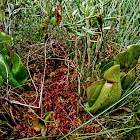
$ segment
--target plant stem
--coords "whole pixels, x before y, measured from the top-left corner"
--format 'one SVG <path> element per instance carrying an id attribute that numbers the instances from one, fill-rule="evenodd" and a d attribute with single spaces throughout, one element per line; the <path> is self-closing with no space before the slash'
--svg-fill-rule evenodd
<path id="1" fill-rule="evenodd" d="M 77 41 L 78 35 L 76 33 L 75 38 L 75 53 L 76 63 L 76 67 L 78 70 L 78 64 L 77 51 Z M 75 29 L 77 32 L 77 26 L 75 24 Z"/>
<path id="2" fill-rule="evenodd" d="M 87 35 L 87 39 L 88 51 L 87 50 L 88 56 L 88 69 L 90 66 L 90 36 L 88 32 Z M 86 28 L 89 29 L 89 21 L 90 20 L 86 19 Z"/>

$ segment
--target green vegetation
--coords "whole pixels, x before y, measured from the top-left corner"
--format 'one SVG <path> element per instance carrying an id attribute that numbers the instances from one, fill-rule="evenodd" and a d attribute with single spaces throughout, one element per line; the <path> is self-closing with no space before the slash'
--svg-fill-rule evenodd
<path id="1" fill-rule="evenodd" d="M 0 57 L 0 66 L 1 68 L 0 73 L 0 77 L 2 77 L 1 80 L 1 86 L 3 81 L 5 82 L 7 81 L 11 86 L 16 87 L 18 86 L 18 88 L 23 89 L 22 85 L 23 85 L 28 78 L 29 74 L 28 76 L 28 72 L 27 70 L 23 65 L 19 57 L 14 51 L 15 50 L 11 50 L 10 46 L 8 46 L 9 44 L 12 45 L 12 38 L 4 33 L 0 32 L 0 39 L 1 37 L 0 41 L 2 42 L 2 41 L 5 43 L 0 43 L 1 48 Z"/>
<path id="2" fill-rule="evenodd" d="M 140 129 L 139 116 L 140 112 L 139 105 L 139 94 L 140 84 L 139 80 L 140 64 L 140 45 L 139 2 L 135 0 L 63 0 L 65 1 L 57 0 L 0 0 L 0 92 L 0 139 L 35 139 L 39 138 L 44 139 L 93 139 L 139 139 L 139 127 Z M 105 98 L 107 94 L 109 98 Z"/>
<path id="3" fill-rule="evenodd" d="M 130 45 L 132 46 L 128 46 L 126 51 L 118 54 L 115 59 L 115 62 L 110 64 L 116 64 L 105 71 L 104 76 L 104 80 L 100 80 L 90 85 L 87 89 L 87 97 L 89 105 L 88 106 L 86 109 L 92 113 L 97 111 L 98 109 L 107 107 L 116 102 L 121 96 L 122 89 L 123 90 L 125 90 L 129 88 L 136 78 L 136 66 L 138 59 L 138 58 L 140 55 L 140 45 Z M 109 68 L 105 66 L 104 68 Z M 121 66 L 121 70 L 120 69 Z M 121 73 L 119 72 L 121 71 Z"/>
<path id="4" fill-rule="evenodd" d="M 99 81 L 94 83 L 87 88 L 87 96 L 89 104 L 91 104 L 90 106 L 86 108 L 88 111 L 94 113 L 99 109 L 107 108 L 108 107 L 120 99 L 122 90 L 121 88 L 120 73 L 120 65 L 114 65 L 105 72 L 104 77 L 104 82 L 103 80 L 99 80 Z M 95 89 L 98 88 L 100 89 Z M 99 82 L 99 86 L 98 84 Z"/>

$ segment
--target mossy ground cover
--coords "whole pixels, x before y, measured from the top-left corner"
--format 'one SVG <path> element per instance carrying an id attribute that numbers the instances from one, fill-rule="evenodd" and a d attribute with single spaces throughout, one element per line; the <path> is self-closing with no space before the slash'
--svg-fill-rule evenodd
<path id="1" fill-rule="evenodd" d="M 28 80 L 25 82 L 24 89 L 20 89 L 17 87 L 12 87 L 5 82 L 0 88 L 0 139 L 44 139 L 48 140 L 59 139 L 130 139 L 140 139 L 139 130 L 140 126 L 139 121 L 140 117 L 139 102 L 139 60 L 136 66 L 136 79 L 133 85 L 122 92 L 124 95 L 118 103 L 114 105 L 109 109 L 105 108 L 102 112 L 98 111 L 93 114 L 89 112 L 85 111 L 84 103 L 87 102 L 87 87 L 94 82 L 102 79 L 104 72 L 105 65 L 113 62 L 117 54 L 125 50 L 128 45 L 140 43 L 139 31 L 138 2 L 133 0 L 105 1 L 79 1 L 53 1 L 49 0 L 25 1 L 14 1 L 6 0 L 6 6 L 1 6 L 1 7 L 5 14 L 1 19 L 1 30 L 13 37 L 11 49 L 15 51 L 20 57 L 24 66 L 28 69 L 29 76 Z"/>

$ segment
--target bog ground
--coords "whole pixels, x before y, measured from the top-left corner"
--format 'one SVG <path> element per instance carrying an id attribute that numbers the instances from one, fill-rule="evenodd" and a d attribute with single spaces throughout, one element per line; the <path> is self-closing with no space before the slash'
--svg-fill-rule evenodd
<path id="1" fill-rule="evenodd" d="M 131 139 L 140 139 L 140 113 L 139 104 L 140 100 L 139 95 L 140 84 L 139 80 L 140 64 L 140 33 L 139 2 L 135 0 L 82 0 L 63 0 L 65 1 L 57 0 L 5 0 L 0 2 L 0 55 L 0 139 L 36 139 L 57 140 L 66 139 L 70 140 L 97 139 Z"/>

